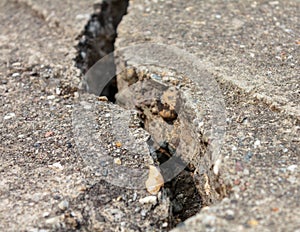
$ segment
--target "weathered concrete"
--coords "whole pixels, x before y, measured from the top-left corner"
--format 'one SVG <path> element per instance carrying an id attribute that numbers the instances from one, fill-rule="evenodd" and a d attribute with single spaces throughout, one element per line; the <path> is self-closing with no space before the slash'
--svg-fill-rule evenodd
<path id="1" fill-rule="evenodd" d="M 232 193 L 220 202 L 205 208 L 197 215 L 180 224 L 174 231 L 295 231 L 300 228 L 299 193 L 299 153 L 299 38 L 298 15 L 300 4 L 296 1 L 242 1 L 236 2 L 208 1 L 149 1 L 133 0 L 130 5 L 129 12 L 120 25 L 117 48 L 147 41 L 176 45 L 199 57 L 208 71 L 218 80 L 226 103 L 228 127 L 222 152 L 223 158 L 219 181 L 232 187 Z M 76 38 L 87 22 L 88 14 L 92 13 L 94 1 L 67 1 L 18 0 L 0 2 L 1 33 L 0 38 L 0 78 L 1 111 L 0 124 L 1 137 L 0 154 L 1 187 L 0 194 L 0 231 L 59 231 L 79 229 L 83 231 L 122 231 L 155 230 L 166 230 L 169 225 L 163 223 L 167 220 L 168 202 L 163 202 L 163 196 L 157 200 L 160 206 L 152 210 L 152 205 L 139 203 L 139 199 L 148 196 L 145 191 L 136 192 L 122 189 L 99 180 L 83 161 L 77 150 L 72 129 L 72 108 L 76 100 L 76 93 L 80 80 L 80 72 L 74 66 Z M 85 96 L 87 101 L 93 101 L 93 96 Z M 159 226 L 153 226 L 152 222 L 158 222 Z"/>
<path id="2" fill-rule="evenodd" d="M 188 220 L 173 231 L 242 231 L 246 230 L 265 231 L 294 231 L 300 227 L 299 218 L 299 126 L 300 113 L 299 96 L 299 32 L 298 21 L 299 1 L 242 1 L 234 2 L 212 1 L 137 1 L 131 2 L 128 13 L 123 19 L 118 29 L 119 38 L 116 43 L 117 48 L 148 42 L 173 45 L 186 50 L 200 58 L 206 68 L 219 82 L 226 102 L 228 127 L 222 152 L 224 158 L 219 181 L 232 185 L 232 193 L 221 202 L 203 209 L 199 214 Z"/>

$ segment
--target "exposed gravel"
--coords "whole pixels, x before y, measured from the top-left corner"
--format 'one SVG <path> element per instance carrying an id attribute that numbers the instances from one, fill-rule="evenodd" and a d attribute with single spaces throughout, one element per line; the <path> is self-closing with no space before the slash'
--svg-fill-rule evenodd
<path id="1" fill-rule="evenodd" d="M 111 126 L 107 115 L 122 111 L 118 106 L 98 101 L 94 95 L 79 95 L 78 90 L 81 74 L 74 66 L 75 50 L 75 37 L 79 35 L 92 10 L 92 1 L 63 2 L 56 0 L 16 1 L 1 1 L 0 6 L 0 106 L 0 230 L 5 231 L 168 231 L 172 226 L 170 219 L 170 205 L 173 204 L 173 212 L 180 212 L 182 206 L 179 202 L 182 183 L 178 181 L 177 192 L 169 200 L 168 193 L 164 188 L 157 196 L 152 196 L 144 189 L 136 190 L 119 187 L 103 180 L 102 173 L 97 173 L 82 155 L 73 131 L 72 116 L 79 96 L 87 102 L 91 99 L 101 110 L 95 121 L 107 136 L 101 135 L 105 150 L 111 149 L 111 160 L 114 166 L 126 165 L 139 167 L 146 159 L 126 159 L 125 141 L 116 141 L 110 132 L 105 133 L 105 126 Z M 199 214 L 179 225 L 174 231 L 246 231 L 295 231 L 300 228 L 299 219 L 299 179 L 300 175 L 299 162 L 300 133 L 299 116 L 299 48 L 299 3 L 295 1 L 237 1 L 233 2 L 213 1 L 147 1 L 133 0 L 131 4 L 129 13 L 121 23 L 117 47 L 145 41 L 162 42 L 183 48 L 203 59 L 208 71 L 219 81 L 226 104 L 228 129 L 222 152 L 224 159 L 219 182 L 232 187 L 231 195 L 214 205 L 204 208 Z M 147 136 L 147 132 L 136 129 L 131 132 Z M 188 182 L 189 173 L 183 173 L 183 182 Z M 140 147 L 147 157 L 149 153 L 144 147 Z M 195 213 L 186 211 L 186 217 Z M 141 145 L 146 137 L 140 136 Z M 189 198 L 195 194 L 191 188 Z M 132 114 L 134 124 L 136 117 Z"/>

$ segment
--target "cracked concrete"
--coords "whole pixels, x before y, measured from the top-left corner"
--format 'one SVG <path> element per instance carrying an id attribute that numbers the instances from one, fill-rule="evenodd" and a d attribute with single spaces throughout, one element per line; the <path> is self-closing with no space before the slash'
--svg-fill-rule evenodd
<path id="1" fill-rule="evenodd" d="M 265 231 L 296 231 L 299 227 L 299 159 L 299 63 L 299 30 L 297 12 L 300 2 L 292 1 L 285 2 L 247 1 L 240 2 L 206 1 L 157 1 L 153 2 L 135 1 L 129 7 L 128 16 L 125 16 L 118 29 L 117 48 L 147 41 L 175 45 L 197 55 L 218 81 L 223 92 L 226 103 L 228 127 L 222 152 L 224 158 L 220 176 L 223 182 L 229 182 L 232 187 L 231 196 L 224 198 L 221 202 L 203 209 L 199 214 L 189 219 L 173 231 L 242 231 L 246 230 Z"/>
<path id="2" fill-rule="evenodd" d="M 201 212 L 179 225 L 172 231 L 298 231 L 300 227 L 299 200 L 300 175 L 299 162 L 300 129 L 299 94 L 299 11 L 300 5 L 298 1 L 237 1 L 233 2 L 213 1 L 165 1 L 161 0 L 151 1 L 134 0 L 130 2 L 128 13 L 119 25 L 118 32 L 117 48 L 147 41 L 169 44 L 184 49 L 200 58 L 207 70 L 218 82 L 224 97 L 227 113 L 227 128 L 224 145 L 222 149 L 223 160 L 218 181 L 232 187 L 230 195 L 217 203 L 203 208 Z M 135 193 L 130 190 L 123 190 L 99 180 L 86 166 L 77 150 L 72 129 L 72 108 L 76 100 L 76 92 L 82 75 L 74 66 L 76 37 L 80 34 L 93 10 L 93 1 L 63 1 L 17 0 L 13 1 L 1 1 L 0 6 L 1 31 L 0 40 L 0 78 L 1 111 L 0 124 L 1 138 L 0 229 L 7 231 L 64 231 L 71 230 L 94 231 L 110 231 L 169 230 L 166 218 L 158 218 L 166 213 L 166 202 L 154 211 L 149 206 L 139 205 L 138 200 L 147 196 L 146 192 Z M 138 213 L 129 215 L 140 206 Z M 157 200 L 163 203 L 163 196 Z"/>

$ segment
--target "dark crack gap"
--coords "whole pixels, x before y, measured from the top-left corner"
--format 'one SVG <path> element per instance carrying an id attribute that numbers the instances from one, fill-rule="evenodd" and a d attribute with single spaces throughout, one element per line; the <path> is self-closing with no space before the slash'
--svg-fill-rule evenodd
<path id="1" fill-rule="evenodd" d="M 100 4 L 95 4 L 94 8 L 94 12 L 84 29 L 82 33 L 78 38 L 79 42 L 77 46 L 78 55 L 75 59 L 76 65 L 82 72 L 84 74 L 100 59 L 114 51 L 114 45 L 117 35 L 117 28 L 123 17 L 127 12 L 127 8 L 129 4 L 129 0 L 105 0 Z M 207 205 L 205 196 L 196 186 L 200 184 L 194 181 L 194 167 L 189 165 L 176 177 L 166 183 L 164 187 L 171 202 L 171 206 L 169 220 L 167 229 L 171 229 L 188 218 L 198 213 L 203 205 Z M 168 146 L 168 142 L 167 142 L 159 147 L 149 144 L 149 148 L 155 155 L 154 159 L 157 165 L 161 164 L 169 160 L 176 151 Z M 107 97 L 109 101 L 116 103 L 115 96 L 118 92 L 116 75 L 106 86 L 100 95 Z M 176 113 L 170 120 L 163 118 L 168 124 L 172 125 L 177 118 Z M 113 67 L 113 73 L 116 73 L 116 68 L 114 60 L 111 60 L 109 66 Z M 142 128 L 146 129 L 144 123 L 147 118 L 143 118 L 141 125 Z M 159 110 L 164 110 L 163 105 L 158 104 Z M 99 81 L 101 81 L 101 73 L 99 73 Z M 139 81 L 137 77 L 135 81 Z M 210 180 L 216 182 L 218 180 Z"/>
<path id="2" fill-rule="evenodd" d="M 129 4 L 129 0 L 105 0 L 100 4 L 94 4 L 94 12 L 91 16 L 91 18 L 86 25 L 82 34 L 78 36 L 79 43 L 76 48 L 78 52 L 78 54 L 75 59 L 76 65 L 82 72 L 84 74 L 100 59 L 114 51 L 114 46 L 115 40 L 117 36 L 117 28 L 122 19 L 123 15 L 127 14 L 127 8 Z M 100 95 L 107 97 L 110 102 L 115 102 L 115 95 L 117 92 L 116 76 L 105 87 Z M 115 69 L 114 61 L 115 60 L 110 60 L 108 66 L 109 66 Z M 99 73 L 99 79 L 101 79 L 101 73 Z M 111 70 L 114 72 L 115 74 L 115 70 Z"/>

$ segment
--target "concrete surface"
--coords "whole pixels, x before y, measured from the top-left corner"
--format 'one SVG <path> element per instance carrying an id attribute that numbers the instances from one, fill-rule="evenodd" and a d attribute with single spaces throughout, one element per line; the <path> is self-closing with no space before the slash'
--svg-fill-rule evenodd
<path id="1" fill-rule="evenodd" d="M 118 28 L 119 38 L 116 44 L 118 48 L 140 42 L 149 41 L 175 45 L 199 57 L 220 85 L 226 104 L 228 126 L 222 153 L 224 158 L 220 173 L 220 180 L 232 186 L 231 194 L 220 202 L 202 209 L 200 213 L 180 224 L 172 231 L 300 231 L 299 190 L 300 121 L 299 102 L 299 15 L 300 5 L 298 1 L 199 1 L 195 0 L 183 1 L 152 1 L 132 0 L 127 14 Z M 166 214 L 166 208 L 162 207 L 151 212 L 151 206 L 141 206 L 134 200 L 147 196 L 147 192 L 139 192 L 136 198 L 134 191 L 121 189 L 98 180 L 83 162 L 76 149 L 72 127 L 72 108 L 76 100 L 76 93 L 82 75 L 74 66 L 76 38 L 80 33 L 93 10 L 93 1 L 36 1 L 25 0 L 7 1 L 3 0 L 0 4 L 1 33 L 0 38 L 0 93 L 1 97 L 0 122 L 1 139 L 0 152 L 0 230 L 5 231 L 115 231 L 166 230 L 165 219 L 159 216 Z M 159 221 L 159 228 L 150 224 Z M 131 213 L 139 207 L 138 213 Z"/>
<path id="2" fill-rule="evenodd" d="M 224 181 L 229 181 L 232 186 L 232 194 L 221 202 L 204 209 L 197 215 L 189 219 L 173 231 L 298 231 L 300 227 L 299 214 L 299 98 L 299 20 L 298 13 L 300 5 L 298 1 L 236 1 L 232 2 L 218 1 L 137 1 L 131 3 L 128 14 L 123 19 L 118 29 L 117 48 L 147 41 L 175 45 L 197 55 L 219 82 L 226 102 L 228 117 L 228 126 L 222 153 L 224 158 L 221 175 Z"/>

